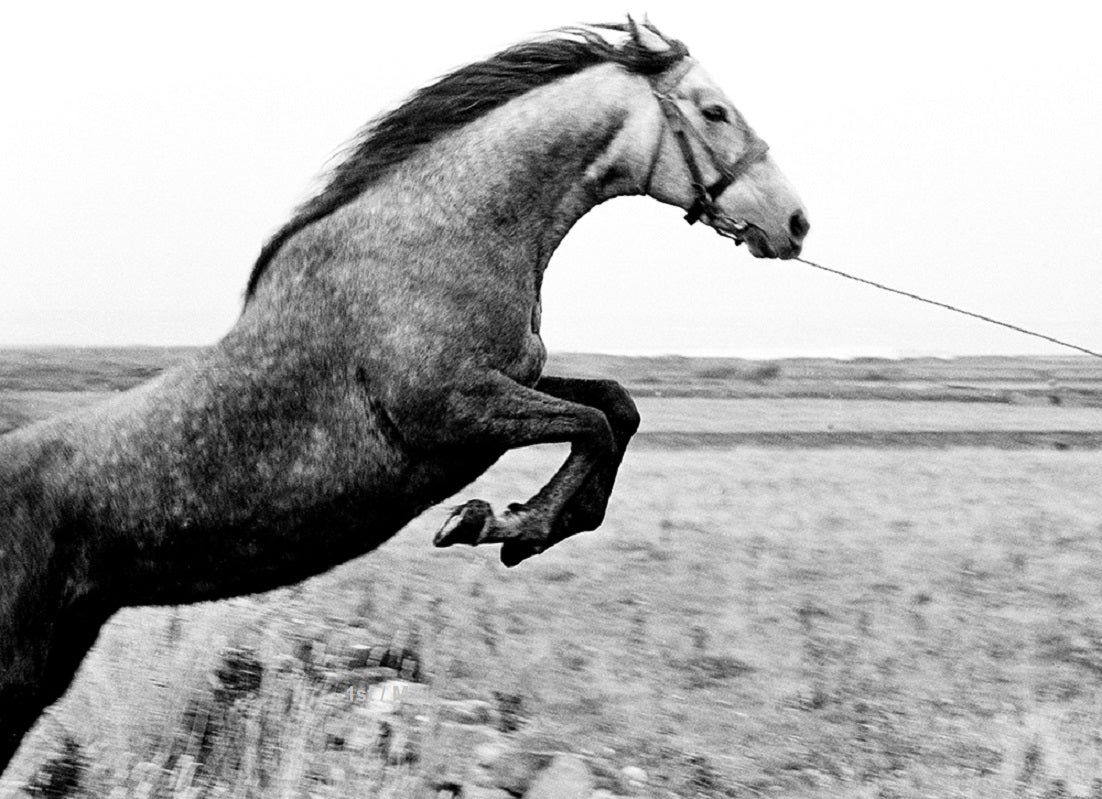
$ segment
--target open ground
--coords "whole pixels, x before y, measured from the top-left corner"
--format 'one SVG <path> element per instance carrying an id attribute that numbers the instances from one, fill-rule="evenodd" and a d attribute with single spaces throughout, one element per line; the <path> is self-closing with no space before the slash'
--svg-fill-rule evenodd
<path id="1" fill-rule="evenodd" d="M 598 794 L 654 797 L 1102 797 L 1102 370 L 1082 358 L 751 362 L 715 359 L 555 356 L 547 372 L 620 378 L 638 398 L 644 425 L 627 457 L 604 525 L 510 571 L 499 566 L 494 548 L 434 550 L 430 540 L 448 507 L 430 510 L 379 550 L 297 587 L 205 606 L 127 609 L 109 624 L 67 696 L 35 727 L 0 785 L 0 797 L 21 796 L 31 784 L 43 795 L 134 797 L 279 796 L 438 796 L 461 784 L 489 791 L 485 770 L 498 770 L 495 796 L 524 795 L 524 769 L 479 761 L 508 749 L 513 764 L 567 750 L 583 758 Z M 140 381 L 189 353 L 184 350 L 0 350 L 0 431 L 80 406 Z M 550 446 L 513 453 L 455 499 L 478 496 L 500 505 L 528 496 L 558 464 L 564 451 Z"/>

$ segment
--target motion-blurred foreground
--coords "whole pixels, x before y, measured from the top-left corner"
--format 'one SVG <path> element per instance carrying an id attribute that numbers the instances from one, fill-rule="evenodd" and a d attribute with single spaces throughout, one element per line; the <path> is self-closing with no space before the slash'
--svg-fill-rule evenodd
<path id="1" fill-rule="evenodd" d="M 0 785 L 0 796 L 199 797 L 757 797 L 1102 796 L 1102 370 L 1081 358 L 758 362 L 559 355 L 548 373 L 617 377 L 638 396 L 644 427 L 625 460 L 605 525 L 510 571 L 499 566 L 494 548 L 434 550 L 430 539 L 448 509 L 433 509 L 378 551 L 295 588 L 223 603 L 123 611 L 106 629 L 67 696 L 37 725 Z M 188 353 L 184 350 L 0 350 L 0 431 L 80 405 L 145 379 Z M 563 458 L 553 447 L 513 453 L 456 499 L 479 496 L 501 505 L 528 495 Z"/>

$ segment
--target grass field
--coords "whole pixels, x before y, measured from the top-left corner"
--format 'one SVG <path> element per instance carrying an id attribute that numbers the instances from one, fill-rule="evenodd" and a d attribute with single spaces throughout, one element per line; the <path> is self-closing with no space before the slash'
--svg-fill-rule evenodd
<path id="1" fill-rule="evenodd" d="M 626 460 L 605 525 L 510 571 L 500 567 L 493 548 L 434 550 L 430 539 L 447 509 L 434 508 L 379 550 L 298 587 L 206 606 L 125 610 L 110 623 L 70 692 L 35 729 L 5 776 L 0 796 L 14 796 L 69 764 L 77 795 L 118 797 L 315 796 L 436 796 L 522 796 L 536 764 L 563 750 L 581 755 L 593 780 L 594 796 L 695 797 L 1102 797 L 1102 449 L 1102 372 L 1084 359 L 964 359 L 960 361 L 754 362 L 576 357 L 555 359 L 553 372 L 617 375 L 639 396 L 645 426 Z M 0 422 L 12 427 L 119 390 L 187 352 L 48 351 L 0 354 Z M 514 452 L 458 498 L 478 496 L 500 505 L 528 496 L 556 467 L 564 451 L 553 447 Z M 406 679 L 402 702 L 375 701 L 358 687 L 383 684 L 348 666 L 367 646 L 416 654 L 421 680 Z"/>

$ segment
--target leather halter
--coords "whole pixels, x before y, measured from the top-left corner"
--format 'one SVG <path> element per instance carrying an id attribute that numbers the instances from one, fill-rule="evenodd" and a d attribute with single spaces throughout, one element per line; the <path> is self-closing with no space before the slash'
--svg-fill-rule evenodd
<path id="1" fill-rule="evenodd" d="M 672 131 L 690 173 L 695 200 L 684 218 L 692 225 L 702 218 L 720 234 L 741 241 L 741 235 L 753 225 L 723 213 L 716 202 L 726 189 L 741 177 L 751 165 L 765 156 L 769 146 L 744 126 L 742 126 L 750 141 L 748 149 L 732 163 L 725 163 L 699 130 L 695 127 L 678 104 L 673 92 L 691 69 L 696 66 L 696 62 L 687 58 L 652 81 L 652 90 L 662 111 L 666 124 L 659 139 L 647 179 L 647 190 L 661 153 L 662 140 L 666 126 Z M 689 136 L 694 138 L 707 155 L 713 167 L 720 175 L 712 184 L 706 184 Z"/>

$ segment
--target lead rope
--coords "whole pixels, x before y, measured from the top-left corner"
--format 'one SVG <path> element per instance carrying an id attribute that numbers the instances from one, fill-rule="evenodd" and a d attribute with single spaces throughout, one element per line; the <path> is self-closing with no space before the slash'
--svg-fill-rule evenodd
<path id="1" fill-rule="evenodd" d="M 673 133 L 690 173 L 695 199 L 685 218 L 690 225 L 705 216 L 716 232 L 740 244 L 749 225 L 742 220 L 735 219 L 721 212 L 715 201 L 755 159 L 762 158 L 769 147 L 759 140 L 731 166 L 725 167 L 707 142 L 685 116 L 670 93 L 693 66 L 693 62 L 686 60 L 665 81 L 652 83 L 652 91 L 658 101 L 664 121 L 648 172 L 644 192 L 648 193 L 658 161 L 667 127 Z M 894 288 L 801 258 L 796 256 L 797 261 L 809 266 L 859 283 L 968 316 L 1102 359 L 1101 353 L 977 313 L 912 293 Z M 693 134 L 720 173 L 720 178 L 710 186 L 706 185 L 688 139 L 688 133 Z"/>
<path id="2" fill-rule="evenodd" d="M 974 312 L 968 311 L 952 305 L 923 297 L 919 295 L 897 289 L 798 257 L 794 259 L 808 266 L 837 275 L 846 279 L 871 286 L 875 288 L 942 308 L 1006 328 L 1078 351 L 1102 360 L 1102 354 L 1080 346 L 1070 343 Z"/>

